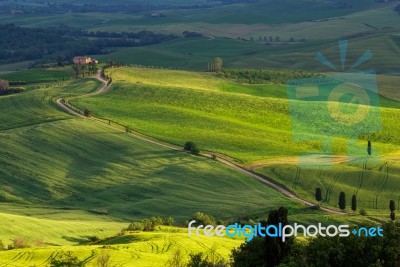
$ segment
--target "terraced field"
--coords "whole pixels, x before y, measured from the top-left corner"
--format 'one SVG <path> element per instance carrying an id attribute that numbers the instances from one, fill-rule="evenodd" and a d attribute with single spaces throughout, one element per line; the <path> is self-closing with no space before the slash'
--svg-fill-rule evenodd
<path id="1" fill-rule="evenodd" d="M 0 252 L 0 266 L 19 266 L 23 267 L 28 266 L 48 266 L 52 258 L 56 257 L 62 253 L 69 251 L 78 257 L 79 261 L 83 262 L 87 266 L 97 266 L 97 258 L 103 255 L 109 255 L 110 259 L 109 266 L 141 266 L 145 267 L 150 266 L 163 266 L 170 260 L 177 251 L 182 252 L 184 262 L 189 260 L 188 254 L 198 252 L 213 253 L 216 259 L 221 258 L 229 260 L 230 251 L 234 248 L 239 246 L 243 241 L 239 239 L 198 236 L 187 237 L 187 229 L 177 228 L 169 228 L 163 227 L 162 229 L 154 232 L 143 232 L 133 233 L 113 238 L 94 246 L 78 246 L 46 247 L 44 248 L 38 247 L 27 249 L 7 251 Z"/>

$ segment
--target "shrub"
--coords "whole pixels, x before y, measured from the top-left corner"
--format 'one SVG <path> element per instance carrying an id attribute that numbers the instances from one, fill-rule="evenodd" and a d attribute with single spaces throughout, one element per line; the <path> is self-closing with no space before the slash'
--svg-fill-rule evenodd
<path id="1" fill-rule="evenodd" d="M 93 243 L 100 241 L 100 238 L 97 236 L 91 236 L 87 238 L 89 239 L 88 240 Z"/>
<path id="2" fill-rule="evenodd" d="M 91 115 L 91 111 L 86 108 L 84 110 L 84 116 L 86 117 L 90 117 Z"/>
<path id="3" fill-rule="evenodd" d="M 100 255 L 97 259 L 97 266 L 101 267 L 105 267 L 109 266 L 110 259 L 110 255 L 108 254 L 104 254 Z"/>
<path id="4" fill-rule="evenodd" d="M 367 216 L 367 211 L 364 209 L 360 209 L 359 214 L 363 216 Z"/>
<path id="5" fill-rule="evenodd" d="M 166 218 L 158 217 L 152 217 L 149 219 L 144 219 L 138 222 L 134 222 L 129 225 L 127 229 L 127 230 L 132 231 L 154 231 L 157 226 L 164 225 L 170 226 L 174 224 L 174 219 L 171 217 Z"/>
<path id="6" fill-rule="evenodd" d="M 2 240 L 0 240 L 0 251 L 5 250 L 6 250 L 6 246 L 4 244 Z"/>
<path id="7" fill-rule="evenodd" d="M 171 226 L 174 225 L 175 221 L 173 217 L 167 217 L 169 218 L 164 218 L 164 220 L 163 224 L 167 226 Z"/>
<path id="8" fill-rule="evenodd" d="M 25 239 L 21 237 L 18 237 L 13 240 L 12 247 L 16 249 L 24 248 L 28 248 L 29 246 L 29 245 L 26 239 Z"/>
<path id="9" fill-rule="evenodd" d="M 50 264 L 50 266 L 55 267 L 79 267 L 84 265 L 79 261 L 77 257 L 73 252 L 69 251 L 65 252 L 60 252 L 55 258 L 51 259 Z"/>
<path id="10" fill-rule="evenodd" d="M 36 239 L 34 243 L 35 243 L 35 246 L 39 247 L 43 247 L 45 246 L 45 242 L 43 238 L 40 238 Z"/>
<path id="11" fill-rule="evenodd" d="M 155 227 L 155 226 L 152 220 L 147 219 L 143 219 L 145 220 L 142 220 L 143 226 L 143 231 L 154 231 Z"/>
<path id="12" fill-rule="evenodd" d="M 192 154 L 197 155 L 201 152 L 200 151 L 197 146 L 194 142 L 189 141 L 185 143 L 184 148 L 185 151 L 190 151 Z"/>
<path id="13" fill-rule="evenodd" d="M 164 219 L 160 217 L 151 217 L 150 221 L 151 221 L 154 226 L 164 225 L 162 224 L 164 224 Z"/>
<path id="14" fill-rule="evenodd" d="M 190 220 L 190 221 L 194 220 L 196 221 L 196 225 L 216 225 L 216 222 L 214 218 L 210 215 L 205 214 L 200 212 L 197 212 L 193 214 L 191 219 Z"/>
<path id="15" fill-rule="evenodd" d="M 128 230 L 133 231 L 142 231 L 144 230 L 144 226 L 143 223 L 139 222 L 135 222 L 131 223 L 128 227 Z"/>

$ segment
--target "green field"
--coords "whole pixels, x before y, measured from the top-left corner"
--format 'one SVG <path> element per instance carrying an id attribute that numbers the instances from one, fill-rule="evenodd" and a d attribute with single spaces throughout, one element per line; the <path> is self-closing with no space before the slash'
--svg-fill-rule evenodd
<path id="1" fill-rule="evenodd" d="M 230 251 L 234 248 L 238 247 L 243 241 L 239 239 L 198 236 L 188 237 L 187 230 L 182 228 L 163 227 L 162 229 L 154 232 L 144 232 L 130 233 L 122 236 L 116 237 L 92 246 L 34 247 L 26 249 L 19 249 L 8 251 L 0 251 L 0 266 L 48 266 L 52 258 L 57 257 L 60 253 L 70 251 L 77 255 L 79 260 L 87 266 L 97 266 L 97 258 L 105 254 L 110 256 L 110 266 L 164 266 L 172 257 L 176 251 L 181 251 L 184 261 L 188 261 L 190 253 L 204 252 L 205 253 L 212 251 L 214 247 L 217 248 L 214 252 L 217 258 L 222 258 L 229 260 Z"/>
<path id="2" fill-rule="evenodd" d="M 1 143 L 2 147 L 1 171 L 2 183 L 0 198 L 3 203 L 16 203 L 30 205 L 65 207 L 89 211 L 95 209 L 106 210 L 108 214 L 121 218 L 134 219 L 156 215 L 173 216 L 180 220 L 184 220 L 194 212 L 201 211 L 225 218 L 241 214 L 244 209 L 248 215 L 258 215 L 273 207 L 284 205 L 295 209 L 299 206 L 263 184 L 211 160 L 200 158 L 158 147 L 133 138 L 118 130 L 90 120 L 74 119 L 57 108 L 53 101 L 58 96 L 72 96 L 91 92 L 99 87 L 99 82 L 91 79 L 55 83 L 49 86 L 41 85 L 33 86 L 23 93 L 0 98 L 0 105 L 6 112 L 2 113 Z M 36 160 L 26 162 L 27 158 Z M 267 205 L 264 199 L 270 199 Z M 30 181 L 28 187 L 25 181 Z"/>
<path id="3" fill-rule="evenodd" d="M 114 60 L 124 64 L 178 68 L 197 70 L 203 71 L 207 70 L 207 63 L 217 56 L 222 57 L 227 68 L 251 68 L 262 69 L 274 67 L 283 68 L 290 68 L 320 72 L 332 71 L 327 67 L 315 60 L 316 53 L 320 51 L 330 59 L 335 66 L 340 66 L 340 60 L 337 39 L 299 43 L 288 45 L 268 46 L 252 42 L 233 39 L 221 38 L 212 39 L 208 38 L 182 38 L 152 46 L 120 49 L 110 54 L 98 56 L 98 58 L 104 61 Z M 349 38 L 349 50 L 347 58 L 347 68 L 354 64 L 366 51 L 371 50 L 373 54 L 373 58 L 361 65 L 358 69 L 363 70 L 374 69 L 377 73 L 388 74 L 399 74 L 396 62 L 391 60 L 400 54 L 400 39 L 397 31 L 381 31 L 364 36 L 354 36 Z"/>
<path id="4" fill-rule="evenodd" d="M 122 68 L 109 71 L 115 82 L 110 92 L 104 95 L 91 98 L 77 99 L 71 102 L 83 108 L 89 108 L 97 116 L 113 120 L 142 133 L 178 145 L 182 145 L 189 140 L 196 142 L 201 149 L 211 151 L 231 157 L 251 168 L 285 185 L 306 198 L 312 200 L 316 184 L 321 186 L 332 198 L 327 196 L 325 203 L 337 207 L 337 194 L 344 189 L 348 194 L 359 193 L 361 205 L 366 208 L 378 211 L 385 208 L 389 199 L 394 198 L 398 189 L 394 186 L 399 179 L 397 165 L 391 166 L 386 172 L 385 161 L 392 165 L 393 157 L 389 156 L 399 151 L 398 141 L 399 124 L 395 122 L 399 114 L 399 103 L 381 96 L 382 132 L 364 136 L 363 145 L 369 139 L 373 141 L 374 147 L 384 156 L 380 165 L 370 165 L 371 171 L 362 171 L 359 165 L 354 166 L 338 165 L 334 170 L 323 172 L 303 171 L 299 179 L 295 174 L 296 167 L 283 165 L 284 161 L 296 163 L 294 159 L 303 152 L 321 149 L 319 141 L 299 142 L 293 141 L 288 110 L 288 101 L 284 98 L 285 86 L 275 85 L 242 85 L 234 82 L 216 78 L 213 74 L 181 71 L 158 70 L 135 68 Z M 347 151 L 345 139 L 335 138 L 333 152 L 345 160 Z M 299 103 L 301 110 L 312 110 L 316 112 L 326 103 L 311 102 Z M 277 175 L 271 174 L 271 168 L 276 168 Z M 338 182 L 337 173 L 342 177 L 343 182 Z"/>
<path id="5" fill-rule="evenodd" d="M 65 67 L 43 68 L 33 69 L 4 74 L 0 74 L 0 78 L 5 79 L 11 81 L 23 81 L 29 83 L 40 83 L 60 81 L 70 80 L 73 75 L 73 71 L 70 65 Z"/>
<path id="6" fill-rule="evenodd" d="M 104 94 L 87 96 L 100 88 L 103 84 L 95 78 L 76 79 L 72 67 L 32 68 L 34 61 L 26 61 L 0 66 L 0 79 L 23 83 L 24 92 L 0 97 L 0 222 L 0 240 L 7 246 L 18 238 L 27 240 L 29 248 L 0 251 L 0 266 L 48 266 L 51 259 L 71 250 L 85 266 L 97 266 L 97 259 L 104 254 L 111 257 L 110 266 L 163 266 L 180 250 L 186 262 L 190 253 L 208 253 L 216 247 L 217 258 L 229 259 L 231 250 L 242 243 L 244 239 L 188 237 L 184 223 L 196 212 L 203 212 L 225 222 L 250 219 L 255 221 L 266 218 L 271 209 L 283 206 L 289 209 L 289 223 L 312 224 L 346 224 L 359 226 L 388 220 L 389 199 L 395 200 L 400 213 L 400 123 L 400 104 L 398 58 L 400 54 L 400 16 L 393 8 L 400 3 L 378 3 L 374 0 L 347 0 L 352 8 L 339 8 L 339 2 L 324 0 L 262 0 L 251 3 L 222 4 L 218 1 L 148 0 L 147 5 L 174 5 L 165 9 L 135 13 L 74 13 L 56 14 L 34 13 L 0 15 L 0 24 L 12 23 L 26 27 L 55 27 L 65 25 L 89 31 L 136 32 L 144 30 L 177 34 L 179 38 L 158 44 L 138 47 L 111 48 L 111 53 L 92 56 L 103 62 L 113 60 L 128 66 L 106 70 L 113 80 L 110 90 Z M 317 101 L 307 102 L 288 100 L 286 83 L 246 84 L 205 71 L 214 57 L 222 57 L 225 69 L 233 68 L 262 69 L 287 68 L 326 74 L 333 70 L 316 61 L 316 54 L 320 51 L 342 72 L 338 44 L 339 39 L 350 40 L 344 73 L 369 49 L 374 56 L 355 70 L 375 70 L 378 74 L 379 108 L 382 118 L 382 131 L 362 135 L 357 144 L 364 148 L 368 140 L 372 141 L 375 156 L 379 152 L 379 161 L 371 162 L 378 157 L 365 158 L 364 166 L 348 158 L 347 138 L 339 137 L 333 139 L 333 151 L 326 150 L 320 140 L 327 137 L 318 132 L 320 128 L 329 129 L 330 120 L 324 113 L 327 103 Z M 344 215 L 328 213 L 293 200 L 255 179 L 212 159 L 166 148 L 125 133 L 124 126 L 146 137 L 181 147 L 188 141 L 194 141 L 201 150 L 232 161 L 286 188 L 306 200 L 315 202 L 315 188 L 320 187 L 322 191 L 322 206 L 338 209 L 338 196 L 341 191 L 346 192 L 348 213 Z M 162 226 L 151 232 L 123 232 L 131 222 L 154 216 L 174 217 L 177 226 Z M 308 119 L 302 125 L 311 141 L 299 142 L 294 139 L 290 113 L 294 105 L 297 113 Z M 54 101 L 62 97 L 82 110 L 89 109 L 92 115 L 103 120 L 75 117 L 62 110 Z M 299 156 L 306 151 L 321 151 L 313 155 L 315 162 L 328 158 L 332 159 L 333 167 L 306 168 L 299 164 Z M 17 7 L 25 5 L 48 5 L 27 0 L 23 2 L 4 1 L 8 5 Z M 181 37 L 183 31 L 201 32 L 205 37 L 186 38 Z M 354 213 L 349 209 L 352 194 L 357 194 L 358 210 Z M 92 0 L 67 0 L 74 4 L 99 4 Z M 110 4 L 144 4 L 139 1 L 116 0 Z M 207 8 L 182 8 L 182 5 L 212 5 Z M 340 105 L 343 110 L 355 110 L 355 104 Z M 148 15 L 154 12 L 161 12 L 165 17 L 155 18 Z M 360 209 L 366 209 L 367 215 L 359 215 Z M 90 243 L 92 237 L 99 238 L 98 242 Z"/>
<path id="7" fill-rule="evenodd" d="M 285 86 L 273 85 L 242 85 L 216 78 L 211 74 L 180 71 L 156 70 L 136 68 L 122 68 L 110 72 L 116 82 L 109 93 L 98 97 L 74 100 L 81 108 L 90 108 L 96 116 L 111 119 L 138 131 L 181 146 L 185 141 L 192 140 L 199 144 L 201 148 L 230 156 L 244 163 L 250 163 L 270 157 L 289 156 L 305 150 L 313 150 L 317 143 L 304 144 L 293 141 L 291 135 L 290 118 L 288 112 L 288 101 L 284 98 L 285 92 Z M 377 147 L 383 153 L 392 152 L 398 150 L 396 135 L 391 134 L 398 131 L 398 125 L 394 122 L 399 110 L 390 108 L 380 108 L 383 115 L 383 132 L 373 137 Z M 345 153 L 341 140 L 336 148 L 340 154 Z M 397 102 L 384 99 L 383 103 L 397 107 Z M 319 103 L 304 103 L 305 109 Z M 255 91 L 260 93 L 251 95 Z"/>

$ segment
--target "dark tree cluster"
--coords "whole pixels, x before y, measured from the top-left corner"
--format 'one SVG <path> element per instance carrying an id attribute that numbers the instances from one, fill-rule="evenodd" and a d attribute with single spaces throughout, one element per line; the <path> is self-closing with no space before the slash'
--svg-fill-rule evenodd
<path id="1" fill-rule="evenodd" d="M 400 15 L 400 5 L 398 5 L 395 7 L 395 11 L 399 13 Z"/>
<path id="2" fill-rule="evenodd" d="M 103 54 L 108 52 L 110 47 L 131 47 L 158 43 L 176 38 L 176 36 L 172 35 L 157 34 L 149 31 L 143 31 L 135 33 L 116 33 L 100 32 L 96 33 L 92 32 L 87 32 L 63 26 L 56 28 L 24 28 L 11 24 L 6 25 L 0 25 L 0 56 L 0 64 L 31 60 L 42 60 L 42 62 L 55 62 L 70 61 L 74 55 L 80 55 Z"/>
<path id="3" fill-rule="evenodd" d="M 226 78 L 235 80 L 239 82 L 252 84 L 273 83 L 277 83 L 286 84 L 287 81 L 296 79 L 305 78 L 315 77 L 317 75 L 315 74 L 303 71 L 292 70 L 288 69 L 270 69 L 266 70 L 246 69 L 224 69 L 217 74 L 220 76 Z"/>
<path id="4" fill-rule="evenodd" d="M 376 266 L 389 267 L 400 266 L 400 223 L 388 222 L 379 226 L 383 229 L 384 237 L 372 237 L 360 236 L 351 234 L 347 237 L 321 237 L 311 238 L 306 242 L 295 239 L 290 239 L 283 243 L 280 238 L 264 237 L 256 237 L 251 241 L 243 244 L 231 253 L 232 266 L 237 267 L 269 267 L 320 266 L 334 267 L 338 266 L 347 267 L 371 267 Z M 288 212 L 286 208 L 280 208 L 269 213 L 268 222 L 260 222 L 265 225 L 269 225 L 288 224 Z M 394 203 L 391 203 L 391 209 L 394 209 Z M 367 227 L 371 226 L 376 227 L 376 225 L 363 225 Z"/>
<path id="5" fill-rule="evenodd" d="M 91 12 L 108 13 L 131 13 L 150 12 L 156 10 L 168 10 L 191 9 L 209 8 L 222 5 L 223 3 L 216 2 L 215 4 L 203 4 L 171 5 L 163 4 L 157 5 L 145 4 L 109 4 L 104 4 L 80 3 L 76 4 L 68 3 L 60 3 L 46 2 L 41 4 L 37 3 L 34 5 L 17 4 L 13 3 L 9 5 L 6 3 L 3 4 L 0 13 L 9 13 L 15 10 L 17 10 L 22 13 L 36 13 L 53 14 L 76 13 L 87 13 Z M 241 0 L 241 1 L 245 2 L 246 0 Z M 247 0 L 248 1 L 255 1 L 253 0 Z M 224 4 L 230 4 L 229 2 Z"/>

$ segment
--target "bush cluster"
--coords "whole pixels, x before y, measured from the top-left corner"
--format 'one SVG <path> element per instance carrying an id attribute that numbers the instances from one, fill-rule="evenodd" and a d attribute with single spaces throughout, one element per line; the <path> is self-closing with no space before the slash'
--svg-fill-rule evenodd
<path id="1" fill-rule="evenodd" d="M 171 217 L 161 218 L 163 217 L 152 217 L 149 219 L 144 219 L 140 221 L 131 223 L 128 227 L 127 230 L 134 231 L 154 231 L 157 226 L 161 226 L 162 225 L 167 226 L 171 226 L 174 224 L 175 220 Z"/>

